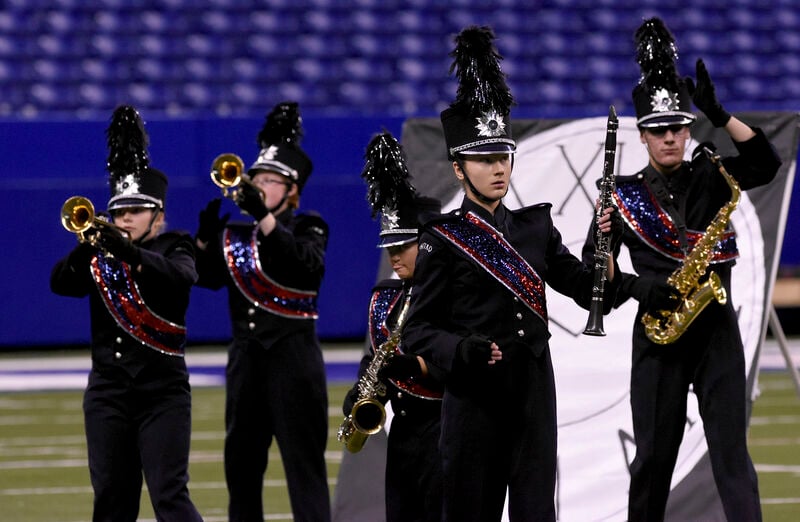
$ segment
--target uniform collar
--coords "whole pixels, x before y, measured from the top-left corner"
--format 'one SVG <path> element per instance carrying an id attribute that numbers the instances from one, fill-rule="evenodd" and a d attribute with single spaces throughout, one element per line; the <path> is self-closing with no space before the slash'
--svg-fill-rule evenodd
<path id="1" fill-rule="evenodd" d="M 502 203 L 499 204 L 494 213 L 492 213 L 480 205 L 479 205 L 468 198 L 464 197 L 461 208 L 463 214 L 470 212 L 475 214 L 495 228 L 502 231 L 508 215 L 508 211 Z"/>

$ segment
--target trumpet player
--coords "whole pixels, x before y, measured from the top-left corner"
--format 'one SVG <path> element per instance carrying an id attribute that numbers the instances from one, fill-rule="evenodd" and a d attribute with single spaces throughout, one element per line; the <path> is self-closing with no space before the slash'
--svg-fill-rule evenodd
<path id="1" fill-rule="evenodd" d="M 72 252 L 54 266 L 49 286 L 56 294 L 73 297 L 89 297 L 91 320 L 91 367 L 83 403 L 90 476 L 94 494 L 93 520 L 135 521 L 138 517 L 143 475 L 157 520 L 201 521 L 187 489 L 191 422 L 191 399 L 187 368 L 183 355 L 186 337 L 185 318 L 191 287 L 197 278 L 192 239 L 186 232 L 163 232 L 167 177 L 148 163 L 146 132 L 135 108 L 123 105 L 114 111 L 108 133 L 111 197 L 108 203 L 114 226 L 98 224 L 82 235 L 94 240 L 81 242 Z"/>
<path id="2" fill-rule="evenodd" d="M 442 494 L 441 462 L 438 449 L 442 388 L 442 372 L 416 354 L 406 353 L 400 344 L 377 371 L 377 375 L 386 390 L 385 396 L 375 398 L 384 403 L 390 400 L 394 415 L 388 436 L 385 475 L 385 510 L 387 522 L 437 522 L 441 520 Z M 380 247 L 385 250 L 396 278 L 383 279 L 373 289 L 368 312 L 370 352 L 362 358 L 358 381 L 348 393 L 343 404 L 343 412 L 347 418 L 360 396 L 359 384 L 389 335 L 402 326 L 399 322 L 406 299 L 413 293 L 413 279 L 418 248 L 418 229 L 421 220 L 440 212 L 440 204 L 437 200 L 418 195 L 408 179 L 409 174 L 399 144 L 389 132 L 374 136 L 367 148 L 367 161 L 362 175 L 368 186 L 368 196 L 373 216 L 381 215 Z"/>
<path id="3" fill-rule="evenodd" d="M 509 188 L 516 143 L 511 135 L 510 107 L 512 99 L 500 67 L 492 30 L 487 27 L 469 27 L 457 35 L 454 64 L 459 84 L 456 100 L 440 114 L 448 153 L 454 174 L 466 193 L 459 209 L 424 223 L 421 232 L 412 305 L 402 338 L 407 351 L 421 355 L 445 372 L 440 444 L 444 476 L 443 521 L 501 521 L 507 490 L 510 521 L 555 521 L 556 439 L 556 402 L 553 369 L 550 356 L 545 284 L 588 308 L 592 297 L 594 263 L 585 264 L 569 252 L 551 218 L 549 203 L 511 211 L 502 202 Z M 613 236 L 622 226 L 609 206 L 598 219 L 598 229 Z M 613 259 L 608 266 L 609 283 L 603 290 L 612 297 L 615 285 Z"/>
<path id="4" fill-rule="evenodd" d="M 622 238 L 637 275 L 623 273 L 617 304 L 633 297 L 639 304 L 632 336 L 631 404 L 636 451 L 630 470 L 628 520 L 636 522 L 664 520 L 672 475 L 685 427 L 689 388 L 696 395 L 703 423 L 713 474 L 724 511 L 728 521 L 761 521 L 757 479 L 746 445 L 746 382 L 744 352 L 735 309 L 730 299 L 731 269 L 737 256 L 735 236 L 724 220 L 715 224 L 734 192 L 706 154 L 696 152 L 690 162 L 683 159 L 696 117 L 692 112 L 692 102 L 715 127 L 728 133 L 739 155 L 722 159 L 726 171 L 739 183 L 736 192 L 767 184 L 774 178 L 782 162 L 761 129 L 752 128 L 723 109 L 703 60 L 697 60 L 695 78 L 679 78 L 676 68 L 677 53 L 673 36 L 659 17 L 646 20 L 636 31 L 637 58 L 642 74 L 632 93 L 641 140 L 649 155 L 649 164 L 635 175 L 617 177 L 615 197 L 627 225 Z M 668 279 L 701 245 L 715 227 L 723 232 L 712 240 L 713 252 L 702 285 L 710 274 L 718 278 L 727 294 L 727 302 L 711 301 L 676 339 L 662 343 L 651 340 L 641 318 L 675 310 L 685 298 Z"/>
<path id="5" fill-rule="evenodd" d="M 278 441 L 295 521 L 325 522 L 330 519 L 330 504 L 324 455 L 328 431 L 328 404 L 325 370 L 316 331 L 317 295 L 324 274 L 328 224 L 315 212 L 296 213 L 301 193 L 311 173 L 313 163 L 299 145 L 302 129 L 297 102 L 283 102 L 272 108 L 258 136 L 260 152 L 248 170 L 248 176 L 233 193 L 234 203 L 252 219 L 245 223 L 228 223 L 229 215 L 220 216 L 221 199 L 212 200 L 200 214 L 196 238 L 200 286 L 216 290 L 226 286 L 233 333 L 226 370 L 226 394 L 224 467 L 229 497 L 228 513 L 230 522 L 263 520 L 262 489 L 272 439 Z"/>

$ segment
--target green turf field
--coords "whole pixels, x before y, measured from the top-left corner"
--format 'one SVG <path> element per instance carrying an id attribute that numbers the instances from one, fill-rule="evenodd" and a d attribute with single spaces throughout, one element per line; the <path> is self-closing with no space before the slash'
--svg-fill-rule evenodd
<path id="1" fill-rule="evenodd" d="M 0 393 L 0 520 L 20 522 L 74 522 L 90 520 L 92 492 L 89 483 L 82 423 L 80 391 L 59 392 Z M 760 375 L 761 395 L 755 403 L 750 432 L 750 450 L 759 475 L 765 522 L 800 521 L 800 401 L 787 372 L 771 372 Z M 223 393 L 221 388 L 196 388 L 193 392 L 193 424 L 190 491 L 194 500 L 207 522 L 226 520 L 226 498 L 222 459 L 223 425 Z M 264 491 L 267 520 L 290 521 L 291 515 L 277 447 L 273 446 Z M 332 495 L 335 491 L 342 446 L 334 438 L 341 419 L 339 406 L 349 385 L 337 385 L 330 388 L 330 436 L 327 457 Z M 141 520 L 154 520 L 146 493 L 142 497 Z"/>

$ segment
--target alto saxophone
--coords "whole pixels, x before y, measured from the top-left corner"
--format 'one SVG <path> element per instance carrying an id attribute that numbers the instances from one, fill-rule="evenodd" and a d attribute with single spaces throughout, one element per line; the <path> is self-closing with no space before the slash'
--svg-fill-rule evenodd
<path id="1" fill-rule="evenodd" d="M 407 293 L 395 327 L 389 338 L 375 351 L 373 358 L 365 372 L 358 381 L 359 396 L 350 413 L 342 422 L 337 433 L 337 439 L 344 444 L 348 451 L 355 454 L 362 449 L 368 437 L 378 432 L 383 428 L 386 418 L 386 414 L 384 405 L 387 399 L 386 392 L 386 385 L 378 379 L 378 372 L 395 354 L 400 341 L 401 333 L 410 304 L 411 292 L 410 289 Z"/>
<path id="2" fill-rule="evenodd" d="M 692 250 L 685 258 L 683 264 L 671 274 L 667 281 L 679 294 L 680 299 L 677 308 L 673 310 L 661 310 L 653 314 L 645 313 L 642 318 L 647 337 L 655 343 L 663 345 L 675 342 L 685 331 L 692 322 L 713 299 L 724 305 L 727 301 L 727 293 L 717 273 L 713 271 L 703 284 L 699 284 L 699 280 L 703 277 L 712 258 L 714 245 L 722 238 L 732 214 L 739 202 L 741 192 L 738 184 L 727 172 L 720 160 L 720 156 L 704 147 L 704 151 L 709 158 L 718 168 L 730 188 L 731 198 L 718 212 Z"/>

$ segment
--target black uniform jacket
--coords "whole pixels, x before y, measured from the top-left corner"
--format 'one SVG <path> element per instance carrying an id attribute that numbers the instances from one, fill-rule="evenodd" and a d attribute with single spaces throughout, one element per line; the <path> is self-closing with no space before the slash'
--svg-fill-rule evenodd
<path id="1" fill-rule="evenodd" d="M 258 231 L 258 251 L 260 265 L 264 273 L 277 283 L 283 286 L 306 291 L 319 291 L 324 273 L 324 263 L 328 237 L 328 226 L 320 216 L 314 213 L 294 214 L 291 209 L 276 215 L 277 223 L 275 228 L 267 237 Z M 221 238 L 216 241 L 211 241 L 205 251 L 198 250 L 197 265 L 199 276 L 198 286 L 217 290 L 227 285 L 229 306 L 234 338 L 237 343 L 254 341 L 267 348 L 286 335 L 300 331 L 309 331 L 315 328 L 315 320 L 288 318 L 277 315 L 256 306 L 237 288 L 226 265 Z M 232 224 L 228 227 L 246 227 L 252 230 L 255 224 Z"/>
<path id="2" fill-rule="evenodd" d="M 515 349 L 529 349 L 537 357 L 547 348 L 550 335 L 547 324 L 485 270 L 431 230 L 431 226 L 444 220 L 459 220 L 464 213 L 471 211 L 496 228 L 536 272 L 544 282 L 558 292 L 571 297 L 581 306 L 588 309 L 591 300 L 593 279 L 592 264 L 586 265 L 568 251 L 550 217 L 551 204 L 541 204 L 513 211 L 500 205 L 493 216 L 483 208 L 465 198 L 460 209 L 426 223 L 421 237 L 415 273 L 415 286 L 409 318 L 403 332 L 403 342 L 408 350 L 422 355 L 448 373 L 452 372 L 457 344 L 472 333 L 487 336 L 503 350 L 504 360 L 513 358 Z M 615 285 L 605 284 L 606 292 L 616 292 Z"/>
<path id="3" fill-rule="evenodd" d="M 704 154 L 696 150 L 691 162 L 684 161 L 680 169 L 668 177 L 658 173 L 651 165 L 632 176 L 618 176 L 617 187 L 625 183 L 639 183 L 648 185 L 662 207 L 683 216 L 687 230 L 704 232 L 721 207 L 731 199 L 731 191 L 719 170 Z M 781 164 L 780 157 L 760 129 L 755 128 L 756 136 L 745 142 L 733 142 L 739 152 L 737 156 L 723 158 L 722 163 L 726 171 L 736 180 L 743 191 L 766 184 L 773 180 Z M 626 227 L 622 242 L 628 247 L 633 267 L 640 276 L 655 276 L 664 278 L 680 266 L 680 262 L 658 252 L 641 240 L 630 227 Z M 735 260 L 710 265 L 706 275 L 712 270 L 717 272 L 730 293 L 730 276 Z M 635 275 L 621 273 L 621 288 L 617 296 L 617 306 L 630 297 L 626 290 L 630 281 Z"/>
<path id="4" fill-rule="evenodd" d="M 50 283 L 52 291 L 59 295 L 78 297 L 90 296 L 92 347 L 92 359 L 96 368 L 121 366 L 133 377 L 150 361 L 171 357 L 146 346 L 125 332 L 109 313 L 92 277 L 89 260 L 94 248 L 84 244 L 74 249 L 69 255 L 57 263 L 52 271 Z M 185 314 L 188 306 L 191 287 L 197 280 L 193 243 L 190 234 L 174 231 L 165 233 L 141 244 L 141 272 L 132 268 L 131 273 L 145 303 L 155 314 L 176 324 L 185 325 Z"/>

